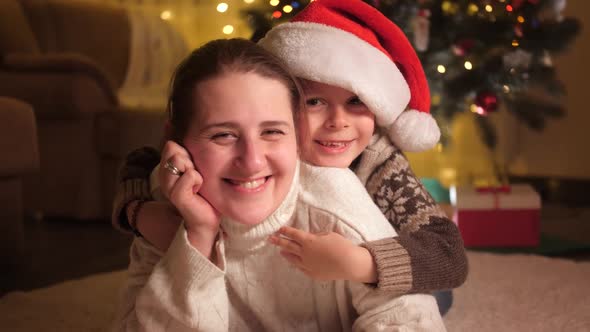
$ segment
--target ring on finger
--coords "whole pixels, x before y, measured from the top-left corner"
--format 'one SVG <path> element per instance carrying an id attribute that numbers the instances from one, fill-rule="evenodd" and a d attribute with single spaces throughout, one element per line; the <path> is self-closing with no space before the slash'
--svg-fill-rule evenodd
<path id="1" fill-rule="evenodd" d="M 181 176 L 183 173 L 177 167 L 173 165 L 171 161 L 167 161 L 164 165 L 164 168 L 174 175 L 179 176 Z"/>

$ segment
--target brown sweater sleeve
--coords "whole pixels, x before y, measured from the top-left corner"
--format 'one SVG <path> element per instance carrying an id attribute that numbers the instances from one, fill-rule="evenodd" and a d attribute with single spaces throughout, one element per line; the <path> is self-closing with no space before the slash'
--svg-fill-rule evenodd
<path id="1" fill-rule="evenodd" d="M 378 288 L 403 294 L 407 293 L 428 292 L 458 287 L 465 281 L 468 269 L 466 256 L 462 239 L 457 227 L 446 215 L 412 172 L 408 161 L 401 151 L 394 149 L 390 156 L 372 172 L 368 179 L 366 186 L 370 195 L 398 233 L 397 237 L 362 244 L 370 251 L 376 262 L 378 273 Z"/>
<path id="2" fill-rule="evenodd" d="M 123 232 L 131 232 L 125 208 L 129 203 L 135 200 L 152 200 L 149 184 L 149 178 L 152 170 L 156 167 L 160 160 L 160 154 L 156 149 L 149 147 L 143 147 L 128 154 L 120 168 L 117 179 L 117 191 L 114 198 L 112 216 L 112 223 L 115 228 Z"/>

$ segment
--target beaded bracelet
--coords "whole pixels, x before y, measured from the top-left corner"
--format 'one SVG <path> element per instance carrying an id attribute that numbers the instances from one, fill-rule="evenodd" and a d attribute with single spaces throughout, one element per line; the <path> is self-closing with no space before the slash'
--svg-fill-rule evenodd
<path id="1" fill-rule="evenodd" d="M 137 228 L 137 219 L 139 212 L 143 205 L 143 204 L 147 202 L 147 200 L 138 200 L 137 203 L 133 209 L 129 225 L 132 231 L 135 235 L 137 237 L 143 238 L 143 236 L 139 230 Z"/>

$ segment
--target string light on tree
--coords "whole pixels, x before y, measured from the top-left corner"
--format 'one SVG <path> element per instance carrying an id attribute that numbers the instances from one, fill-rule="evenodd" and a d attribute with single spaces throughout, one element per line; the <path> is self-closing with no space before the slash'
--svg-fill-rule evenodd
<path id="1" fill-rule="evenodd" d="M 283 12 L 287 13 L 291 13 L 293 11 L 293 7 L 289 5 L 285 5 L 283 8 Z"/>
<path id="2" fill-rule="evenodd" d="M 229 35 L 233 33 L 234 31 L 234 27 L 231 25 L 226 25 L 222 28 L 222 32 L 227 35 Z"/>
<path id="3" fill-rule="evenodd" d="M 280 3 L 280 1 L 278 0 L 270 0 L 270 2 L 269 2 L 271 6 L 275 7 L 279 5 Z"/>
<path id="4" fill-rule="evenodd" d="M 222 3 L 224 2 L 217 4 L 216 10 L 221 13 L 223 13 L 227 11 L 229 7 L 227 3 Z"/>
<path id="5" fill-rule="evenodd" d="M 250 4 L 254 2 L 254 0 L 245 0 L 243 1 L 247 4 Z"/>
<path id="6" fill-rule="evenodd" d="M 160 17 L 163 20 L 171 20 L 173 17 L 172 11 L 168 10 L 165 10 L 161 12 Z"/>

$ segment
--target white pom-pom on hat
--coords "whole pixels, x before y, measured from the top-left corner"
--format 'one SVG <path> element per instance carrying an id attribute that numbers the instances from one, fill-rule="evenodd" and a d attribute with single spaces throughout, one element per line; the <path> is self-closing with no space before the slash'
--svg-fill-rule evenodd
<path id="1" fill-rule="evenodd" d="M 415 110 L 405 110 L 388 129 L 388 134 L 393 143 L 399 148 L 404 151 L 416 152 L 430 149 L 440 140 L 440 130 L 435 120 L 430 114 Z"/>

